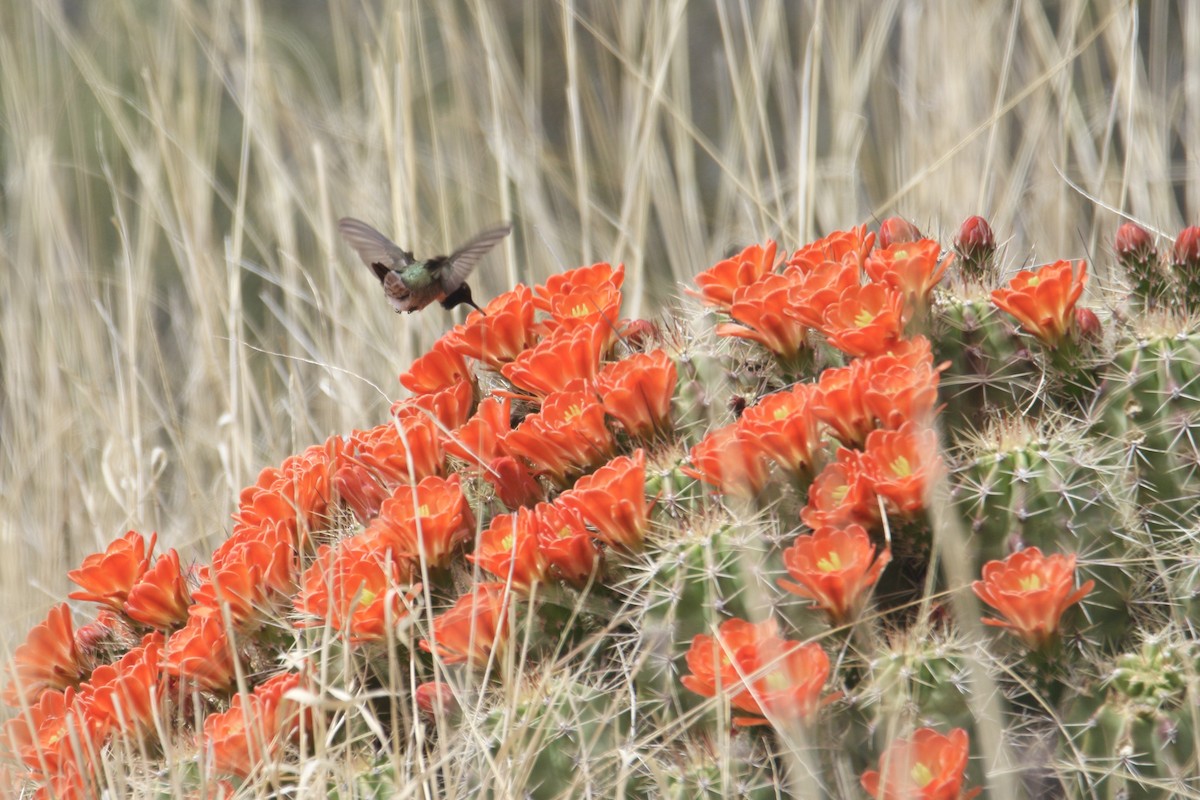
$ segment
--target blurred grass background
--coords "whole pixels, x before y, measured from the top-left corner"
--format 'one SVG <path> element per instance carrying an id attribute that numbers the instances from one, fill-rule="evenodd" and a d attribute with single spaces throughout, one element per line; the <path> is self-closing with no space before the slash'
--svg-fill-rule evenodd
<path id="1" fill-rule="evenodd" d="M 561 0 L 557 2 L 213 0 L 209 2 L 0 0 L 0 548 L 0 597 L 10 644 L 69 591 L 66 571 L 126 530 L 158 531 L 163 544 L 202 559 L 225 537 L 238 491 L 265 467 L 326 436 L 378 424 L 400 389 L 394 377 L 457 318 L 438 309 L 402 319 L 391 312 L 372 277 L 335 235 L 338 216 L 362 216 L 420 254 L 446 250 L 484 224 L 511 218 L 517 230 L 474 282 L 477 299 L 597 259 L 627 264 L 627 316 L 663 314 L 684 282 L 735 247 L 772 236 L 790 248 L 830 230 L 901 213 L 947 244 L 962 218 L 983 213 L 1004 243 L 1009 268 L 1059 257 L 1091 259 L 1103 285 L 1120 212 L 1169 237 L 1200 211 L 1200 7 L 1185 0 L 857 2 Z"/>

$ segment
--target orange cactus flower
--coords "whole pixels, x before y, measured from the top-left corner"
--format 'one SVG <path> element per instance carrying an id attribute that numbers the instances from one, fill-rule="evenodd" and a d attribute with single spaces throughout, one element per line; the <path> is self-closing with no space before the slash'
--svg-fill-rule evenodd
<path id="1" fill-rule="evenodd" d="M 816 388 L 808 384 L 797 384 L 790 389 L 770 394 L 745 410 L 739 422 L 743 440 L 749 442 L 782 468 L 794 475 L 811 475 L 817 464 L 822 446 L 818 418 L 809 406 L 816 393 Z"/>
<path id="2" fill-rule="evenodd" d="M 1067 333 L 1073 319 L 1073 309 L 1083 291 L 1087 277 L 1087 264 L 1083 260 L 1074 264 L 1069 261 L 1061 260 L 1034 271 L 1022 270 L 1005 288 L 994 290 L 991 297 L 994 304 L 1016 318 L 1023 328 L 1050 347 L 1056 346 Z"/>
<path id="3" fill-rule="evenodd" d="M 680 468 L 683 473 L 716 487 L 719 492 L 732 496 L 752 498 L 759 494 L 769 478 L 769 463 L 757 443 L 746 436 L 739 425 L 731 424 L 711 431 L 691 449 L 689 458 L 692 466 Z"/>
<path id="4" fill-rule="evenodd" d="M 90 699 L 89 715 L 96 718 L 102 727 L 115 729 L 134 741 L 153 729 L 160 704 L 166 695 L 166 675 L 160 670 L 164 636 L 157 632 L 146 635 L 139 646 L 132 649 L 115 663 L 97 666 L 84 688 Z"/>
<path id="5" fill-rule="evenodd" d="M 808 328 L 819 329 L 823 326 L 825 310 L 837 300 L 845 290 L 858 287 L 861 279 L 859 265 L 849 261 L 821 261 L 806 271 L 801 266 L 790 266 L 784 273 L 791 283 L 788 294 L 788 304 L 784 312 Z"/>
<path id="6" fill-rule="evenodd" d="M 390 494 L 370 470 L 360 464 L 343 463 L 333 477 L 333 486 L 340 501 L 351 510 L 360 523 L 367 524 L 377 515 L 380 507 Z"/>
<path id="7" fill-rule="evenodd" d="M 805 722 L 822 703 L 820 693 L 830 673 L 830 662 L 820 645 L 786 640 L 778 636 L 778 624 L 772 619 L 756 624 L 739 619 L 731 619 L 721 624 L 715 637 L 701 634 L 694 638 L 685 658 L 691 674 L 681 677 L 684 687 L 707 698 L 720 694 L 729 698 L 733 707 L 751 715 L 734 717 L 734 724 L 740 726 L 771 724 L 792 725 Z"/>
<path id="8" fill-rule="evenodd" d="M 621 291 L 609 281 L 593 286 L 578 286 L 568 292 L 556 294 L 549 298 L 551 317 L 542 326 L 551 333 L 559 330 L 599 324 L 608 330 L 607 346 L 616 336 L 622 298 Z"/>
<path id="9" fill-rule="evenodd" d="M 991 561 L 984 565 L 981 580 L 973 583 L 972 588 L 976 595 L 1003 615 L 1001 620 L 985 618 L 984 624 L 1008 628 L 1018 635 L 1034 650 L 1052 642 L 1058 633 L 1061 616 L 1069 607 L 1078 602 L 1094 588 L 1094 581 L 1090 580 L 1075 589 L 1075 554 L 1057 554 L 1044 556 L 1036 546 L 1013 553 L 1003 561 Z"/>
<path id="10" fill-rule="evenodd" d="M 613 332 L 612 322 L 602 319 L 594 319 L 576 327 L 560 329 L 520 355 L 513 361 L 503 366 L 501 372 L 512 384 L 542 399 L 580 380 L 590 383 L 598 376 L 602 356 Z"/>
<path id="11" fill-rule="evenodd" d="M 469 381 L 464 380 L 436 392 L 417 395 L 412 398 L 394 403 L 391 408 L 392 417 L 402 419 L 415 416 L 430 416 L 445 429 L 454 429 L 465 423 L 473 411 L 475 386 Z"/>
<path id="12" fill-rule="evenodd" d="M 916 337 L 914 343 L 904 351 L 894 351 L 863 360 L 864 368 L 861 391 L 861 399 L 872 418 L 884 429 L 897 429 L 907 421 L 926 422 L 933 416 L 937 402 L 939 375 L 949 364 L 933 368 L 929 342 L 923 337 Z"/>
<path id="13" fill-rule="evenodd" d="M 500 445 L 501 436 L 511 430 L 511 402 L 509 398 L 488 397 L 481 401 L 474 415 L 446 439 L 445 446 L 446 452 L 477 467 L 482 467 L 504 454 Z"/>
<path id="14" fill-rule="evenodd" d="M 851 525 L 845 528 L 821 527 L 811 535 L 800 536 L 791 547 L 784 551 L 784 564 L 793 581 L 778 579 L 779 586 L 792 593 L 813 600 L 818 607 L 826 611 L 837 626 L 851 621 L 858 613 L 869 589 L 876 583 L 892 556 L 887 549 L 878 554 L 867 533 L 861 526 Z"/>
<path id="15" fill-rule="evenodd" d="M 227 635 L 224 623 L 220 617 L 206 614 L 189 613 L 189 617 L 183 628 L 171 635 L 167 640 L 162 665 L 166 673 L 206 691 L 222 692 L 232 685 L 235 677 L 235 661 L 237 657 L 233 644 Z"/>
<path id="16" fill-rule="evenodd" d="M 485 479 L 494 487 L 497 496 L 507 508 L 512 509 L 533 505 L 545 499 L 545 490 L 534 477 L 524 462 L 509 456 L 503 456 L 490 461 L 484 474 Z"/>
<path id="17" fill-rule="evenodd" d="M 332 493 L 331 480 L 335 465 L 326 443 L 311 446 L 298 454 L 290 456 L 280 465 L 278 478 L 271 488 L 293 507 L 298 523 L 306 529 L 321 527 L 327 514 Z"/>
<path id="18" fill-rule="evenodd" d="M 542 582 L 546 577 L 549 565 L 539 546 L 537 522 L 532 510 L 520 507 L 515 513 L 498 515 L 493 518 L 489 527 L 481 533 L 476 553 L 467 556 L 469 560 L 503 581 L 509 582 L 512 587 L 523 594 L 527 594 L 535 583 Z"/>
<path id="19" fill-rule="evenodd" d="M 589 391 L 559 391 L 547 397 L 539 413 L 529 415 L 519 426 L 502 437 L 502 445 L 512 456 L 523 457 L 561 486 L 567 485 L 569 476 L 580 473 L 589 467 L 606 459 L 615 448 L 615 440 L 605 424 L 604 408 L 595 394 Z"/>
<path id="20" fill-rule="evenodd" d="M 409 416 L 385 423 L 369 430 L 352 432 L 345 461 L 360 465 L 370 471 L 384 487 L 389 489 L 419 481 L 430 476 L 442 474 L 445 459 L 441 433 L 434 422 L 422 414 Z"/>
<path id="21" fill-rule="evenodd" d="M 70 608 L 64 603 L 50 609 L 45 620 L 31 629 L 24 643 L 18 646 L 12 658 L 11 680 L 4 689 L 4 703 L 14 707 L 35 702 L 46 690 L 61 690 L 78 685 L 91 672 L 91 666 L 85 663 L 74 636 Z"/>
<path id="22" fill-rule="evenodd" d="M 560 495 L 557 501 L 562 507 L 574 511 L 595 528 L 597 537 L 610 546 L 635 551 L 640 550 L 649 522 L 649 510 L 652 504 L 645 499 L 645 452 L 640 448 L 631 456 L 621 456 L 611 461 L 591 475 L 580 478 L 573 488 Z"/>
<path id="23" fill-rule="evenodd" d="M 475 522 L 468 503 L 462 492 L 458 474 L 448 479 L 432 476 L 421 481 L 416 487 L 402 486 L 381 507 L 379 515 L 366 530 L 366 534 L 378 536 L 395 554 L 436 567 L 444 567 L 458 548 L 470 539 L 475 527 Z"/>
<path id="24" fill-rule="evenodd" d="M 537 338 L 534 328 L 534 310 L 531 288 L 518 284 L 513 289 L 496 297 L 484 307 L 484 313 L 471 311 L 464 324 L 456 327 L 445 338 L 449 346 L 460 354 L 480 361 L 497 371 L 533 344 Z"/>
<path id="25" fill-rule="evenodd" d="M 911 309 L 927 306 L 933 287 L 940 281 L 953 259 L 953 254 L 939 262 L 941 250 L 939 243 L 929 239 L 904 240 L 874 251 L 866 260 L 864 268 L 871 280 L 885 285 L 902 294 Z"/>
<path id="26" fill-rule="evenodd" d="M 807 505 L 801 510 L 801 519 L 806 525 L 815 530 L 825 526 L 842 527 L 857 524 L 871 530 L 880 522 L 880 514 L 871 472 L 864 462 L 863 454 L 858 451 L 840 448 L 833 463 L 828 464 L 816 478 L 809 490 Z"/>
<path id="27" fill-rule="evenodd" d="M 902 338 L 907 319 L 903 295 L 882 284 L 874 283 L 859 287 L 852 287 L 843 291 L 838 300 L 825 310 L 821 329 L 831 345 L 851 356 L 869 356 L 886 352 Z"/>
<path id="28" fill-rule="evenodd" d="M 624 264 L 614 268 L 610 263 L 601 262 L 586 267 L 582 267 L 551 276 L 543 286 L 534 287 L 534 305 L 537 310 L 550 312 L 552 308 L 552 301 L 554 297 L 567 294 L 581 287 L 593 287 L 608 283 L 619 290 L 623 284 L 624 274 Z"/>
<path id="29" fill-rule="evenodd" d="M 794 286 L 794 281 L 784 275 L 768 274 L 753 284 L 740 288 L 735 292 L 729 313 L 736 323 L 722 323 L 715 328 L 718 335 L 748 339 L 757 342 L 786 362 L 793 360 L 807 345 L 807 327 L 788 312 L 791 304 L 790 293 Z"/>
<path id="30" fill-rule="evenodd" d="M 861 448 L 865 443 L 867 435 L 875 428 L 875 419 L 866 401 L 865 391 L 868 385 L 868 369 L 865 363 L 871 359 L 855 359 L 846 367 L 825 369 L 820 375 L 809 405 L 815 418 L 829 427 L 834 437 L 848 448 Z"/>
<path id="31" fill-rule="evenodd" d="M 592 575 L 602 569 L 602 555 L 581 517 L 575 512 L 554 503 L 540 503 L 533 509 L 537 530 L 538 546 L 552 573 L 563 580 L 576 586 L 583 586 Z"/>
<path id="32" fill-rule="evenodd" d="M 938 446 L 936 434 L 931 428 L 908 421 L 895 431 L 876 430 L 868 436 L 863 461 L 870 478 L 874 492 L 885 499 L 889 510 L 903 517 L 911 518 L 926 507 L 926 498 L 934 483 L 943 473 L 945 468 Z"/>
<path id="33" fill-rule="evenodd" d="M 693 278 L 700 291 L 685 289 L 687 293 L 700 299 L 707 305 L 716 307 L 728 312 L 732 306 L 734 294 L 737 289 L 751 285 L 775 269 L 777 244 L 769 239 L 766 245 L 751 245 L 732 257 L 721 261 L 706 271 Z"/>
<path id="34" fill-rule="evenodd" d="M 856 268 L 862 267 L 875 242 L 876 234 L 868 232 L 866 226 L 862 225 L 846 231 L 836 231 L 796 251 L 788 260 L 788 266 L 793 267 L 803 272 L 811 271 L 816 265 L 829 261 L 850 263 Z"/>
<path id="35" fill-rule="evenodd" d="M 304 572 L 295 604 L 297 612 L 308 617 L 299 621 L 297 627 L 318 627 L 327 623 L 354 643 L 384 639 L 409 612 L 416 590 L 411 584 L 412 566 L 408 560 L 391 551 L 369 530 L 363 533 L 320 548 L 312 565 Z"/>
<path id="36" fill-rule="evenodd" d="M 510 617 L 507 609 L 508 599 L 505 583 L 482 583 L 475 586 L 471 593 L 463 596 L 449 609 L 434 619 L 431 638 L 420 640 L 420 647 L 427 652 L 436 653 L 445 664 L 467 663 L 474 667 L 483 667 L 492 655 L 502 653 L 509 638 Z"/>
<path id="37" fill-rule="evenodd" d="M 68 578 L 85 590 L 68 594 L 70 599 L 94 602 L 119 612 L 131 588 L 149 568 L 151 555 L 156 541 L 156 534 L 152 534 L 148 546 L 144 537 L 135 531 L 129 531 L 121 538 L 114 541 L 104 552 L 90 555 L 85 558 L 80 568 L 68 572 Z"/>
<path id="38" fill-rule="evenodd" d="M 617 420 L 631 437 L 646 440 L 670 430 L 671 403 L 678 377 L 676 365 L 663 349 L 647 353 L 639 353 L 606 366 L 600 371 L 595 387 L 603 400 L 605 411 Z"/>
<path id="39" fill-rule="evenodd" d="M 124 613 L 132 619 L 160 631 L 170 631 L 182 625 L 186 621 L 191 598 L 176 549 L 172 549 L 159 557 L 153 566 L 130 590 L 123 607 Z"/>
<path id="40" fill-rule="evenodd" d="M 259 685 L 248 695 L 235 695 L 227 711 L 210 714 L 203 723 L 202 736 L 211 772 L 245 778 L 257 767 L 275 761 L 282 755 L 284 746 L 298 731 L 302 721 L 299 705 L 283 696 L 300 684 L 300 676 L 296 673 L 281 673 Z"/>
<path id="41" fill-rule="evenodd" d="M 431 394 L 450 388 L 463 381 L 473 383 L 474 377 L 463 356 L 453 348 L 453 339 L 448 335 L 434 343 L 428 352 L 414 360 L 409 370 L 399 376 L 400 383 L 415 394 Z"/>
<path id="42" fill-rule="evenodd" d="M 875 800 L 968 800 L 978 794 L 980 790 L 964 792 L 962 787 L 969 754 L 969 740 L 965 729 L 955 729 L 945 736 L 932 728 L 920 728 L 911 737 L 897 739 L 890 744 L 880 758 L 879 770 L 869 770 L 861 776 L 861 785 Z"/>
<path id="43" fill-rule="evenodd" d="M 212 564 L 201 584 L 192 593 L 194 604 L 189 613 L 213 616 L 223 620 L 226 609 L 233 626 L 239 630 L 253 629 L 272 614 L 273 608 L 283 598 L 290 596 L 295 588 L 299 568 L 298 557 L 290 536 L 277 528 L 271 539 L 250 538 L 236 534 L 214 553 Z"/>
<path id="44" fill-rule="evenodd" d="M 912 223 L 902 217 L 895 216 L 884 219 L 880 226 L 878 241 L 879 247 L 886 250 L 896 244 L 911 243 L 922 239 L 922 235 L 919 229 Z"/>
<path id="45" fill-rule="evenodd" d="M 25 711 L 4 723 L 3 736 L 7 750 L 21 759 L 33 772 L 32 776 L 55 790 L 62 789 L 66 792 L 53 797 L 83 798 L 99 796 L 93 792 L 96 762 L 109 731 L 100 719 L 91 713 L 89 698 L 69 687 L 62 691 L 47 691 Z M 37 796 L 51 796 L 47 791 Z"/>

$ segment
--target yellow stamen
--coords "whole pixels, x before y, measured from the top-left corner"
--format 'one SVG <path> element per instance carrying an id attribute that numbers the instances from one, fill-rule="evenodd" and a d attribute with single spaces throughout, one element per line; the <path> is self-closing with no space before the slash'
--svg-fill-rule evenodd
<path id="1" fill-rule="evenodd" d="M 842 564 L 839 553 L 835 551 L 829 551 L 826 556 L 818 561 L 817 565 L 820 570 L 824 572 L 831 572 L 841 570 Z"/>
<path id="2" fill-rule="evenodd" d="M 912 468 L 910 462 L 904 456 L 899 456 L 890 464 L 890 468 L 896 477 L 907 477 L 912 475 Z"/>
<path id="3" fill-rule="evenodd" d="M 865 327 L 873 322 L 875 318 L 870 312 L 864 309 L 857 314 L 854 319 L 855 325 L 860 328 Z"/>
<path id="4" fill-rule="evenodd" d="M 1031 574 L 1023 577 L 1019 580 L 1019 585 L 1022 590 L 1029 591 L 1040 589 L 1042 586 L 1042 582 L 1039 575 L 1035 574 Z"/>
<path id="5" fill-rule="evenodd" d="M 919 787 L 923 788 L 933 780 L 933 772 L 924 764 L 919 762 L 914 764 L 910 772 L 910 776 L 914 784 Z"/>

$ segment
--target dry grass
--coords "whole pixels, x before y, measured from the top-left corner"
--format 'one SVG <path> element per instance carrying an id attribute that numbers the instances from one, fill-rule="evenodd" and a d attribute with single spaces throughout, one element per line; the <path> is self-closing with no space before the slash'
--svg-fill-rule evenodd
<path id="1" fill-rule="evenodd" d="M 102 3 L 8 0 L 0 4 L 0 133 L 3 137 L 0 268 L 0 597 L 11 643 L 69 590 L 65 571 L 127 529 L 158 532 L 164 543 L 203 559 L 226 536 L 237 493 L 262 468 L 328 435 L 378 423 L 400 390 L 394 377 L 451 323 L 439 309 L 400 319 L 381 300 L 370 276 L 335 236 L 335 220 L 346 213 L 370 220 L 419 252 L 443 250 L 490 221 L 512 219 L 517 229 L 475 290 L 478 298 L 596 259 L 627 264 L 626 315 L 651 317 L 682 283 L 739 244 L 775 237 L 792 247 L 830 229 L 901 213 L 946 242 L 966 215 L 984 213 L 1006 244 L 1006 267 L 1054 258 L 1089 258 L 1105 276 L 1112 233 L 1123 214 L 1168 234 L 1197 219 L 1200 197 L 1200 12 L 1187 2 L 784 2 L 561 0 L 557 3 L 404 1 L 321 4 L 262 0 L 158 3 L 118 0 Z"/>

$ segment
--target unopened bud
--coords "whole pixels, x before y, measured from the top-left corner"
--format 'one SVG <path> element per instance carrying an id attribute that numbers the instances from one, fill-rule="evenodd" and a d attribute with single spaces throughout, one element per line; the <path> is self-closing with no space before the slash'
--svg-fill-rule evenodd
<path id="1" fill-rule="evenodd" d="M 1121 260 L 1134 259 L 1142 261 L 1154 256 L 1155 250 L 1152 237 L 1147 231 L 1134 223 L 1124 223 L 1118 228 L 1115 239 L 1115 251 Z"/>
<path id="2" fill-rule="evenodd" d="M 1173 263 L 1177 265 L 1189 265 L 1193 270 L 1200 265 L 1200 226 L 1189 226 L 1179 233 L 1173 249 Z"/>
<path id="3" fill-rule="evenodd" d="M 419 711 L 428 718 L 435 719 L 440 716 L 455 715 L 459 712 L 460 707 L 452 687 L 448 683 L 431 681 L 420 684 L 414 691 L 414 700 Z"/>
<path id="4" fill-rule="evenodd" d="M 1179 233 L 1174 246 L 1172 256 L 1172 266 L 1175 278 L 1180 289 L 1181 297 L 1185 310 L 1190 313 L 1200 312 L 1200 226 L 1189 226 Z"/>
<path id="5" fill-rule="evenodd" d="M 969 278 L 982 279 L 989 277 L 996 248 L 995 236 L 988 222 L 983 217 L 976 215 L 965 220 L 960 227 L 954 242 L 955 249 L 959 258 L 960 268 Z"/>
<path id="6" fill-rule="evenodd" d="M 922 238 L 922 234 L 916 226 L 901 217 L 889 217 L 882 222 L 878 239 L 880 248 L 889 248 L 892 244 L 913 242 Z"/>
<path id="7" fill-rule="evenodd" d="M 1097 315 L 1091 310 L 1087 308 L 1077 306 L 1075 309 L 1075 317 L 1076 325 L 1082 338 L 1091 341 L 1097 341 L 1102 335 L 1101 323 Z"/>

